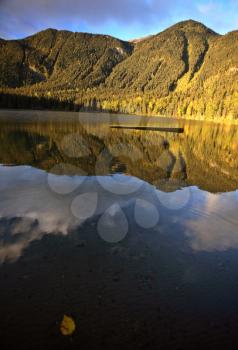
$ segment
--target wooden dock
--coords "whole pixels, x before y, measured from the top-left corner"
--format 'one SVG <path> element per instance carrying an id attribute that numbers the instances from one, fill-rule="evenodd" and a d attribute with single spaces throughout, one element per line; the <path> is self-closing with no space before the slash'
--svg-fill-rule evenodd
<path id="1" fill-rule="evenodd" d="M 168 132 L 177 133 L 182 133 L 184 132 L 184 128 L 180 127 L 164 127 L 146 126 L 135 126 L 117 125 L 111 125 L 110 127 L 113 129 L 124 129 L 133 130 L 150 131 Z"/>

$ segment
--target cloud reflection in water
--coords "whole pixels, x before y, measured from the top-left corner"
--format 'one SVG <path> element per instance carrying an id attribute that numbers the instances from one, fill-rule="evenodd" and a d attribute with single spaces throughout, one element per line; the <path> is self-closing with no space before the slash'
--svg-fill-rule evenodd
<path id="1" fill-rule="evenodd" d="M 135 178 L 123 175 L 109 176 L 103 176 L 99 182 L 97 176 L 85 177 L 83 182 L 80 177 L 66 176 L 67 184 L 71 181 L 80 183 L 78 187 L 68 194 L 56 193 L 48 183 L 48 173 L 29 166 L 8 167 L 0 166 L 0 261 L 14 261 L 20 257 L 31 242 L 42 238 L 45 234 L 66 235 L 81 225 L 87 220 L 99 216 L 98 233 L 101 238 L 109 237 L 108 242 L 115 243 L 125 238 L 129 224 L 126 218 L 129 206 L 134 206 L 134 225 L 140 225 L 143 230 L 153 229 L 153 225 L 168 235 L 175 232 L 184 236 L 184 241 L 189 240 L 190 248 L 197 251 L 220 251 L 232 248 L 238 248 L 238 193 L 234 192 L 214 195 L 200 190 L 195 187 L 190 187 L 190 201 L 188 206 L 174 208 L 166 207 L 166 202 L 159 202 L 162 193 L 147 183 Z M 117 185 L 116 178 L 121 182 L 128 180 L 128 185 L 139 181 L 141 185 L 132 193 L 118 195 L 116 191 L 109 191 L 107 189 Z M 187 195 L 188 189 L 181 189 L 179 197 L 183 201 Z M 51 186 L 56 181 L 59 185 L 58 176 L 51 174 Z M 165 194 L 171 204 L 175 192 Z M 113 234 L 118 232 L 118 237 L 110 236 L 110 225 L 114 227 Z M 114 214 L 110 208 L 120 208 Z M 102 182 L 108 185 L 102 187 Z M 132 234 L 137 234 L 136 228 Z"/>

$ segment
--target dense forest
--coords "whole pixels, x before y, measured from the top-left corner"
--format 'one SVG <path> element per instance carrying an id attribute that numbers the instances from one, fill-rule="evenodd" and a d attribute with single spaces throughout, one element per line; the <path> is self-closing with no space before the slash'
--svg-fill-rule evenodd
<path id="1" fill-rule="evenodd" d="M 82 111 L 108 111 L 132 114 L 171 116 L 182 118 L 233 120 L 238 119 L 238 31 L 231 32 L 225 35 L 219 35 L 200 23 L 191 20 L 179 23 L 160 33 L 138 41 L 127 42 L 105 35 L 97 35 L 48 29 L 25 39 L 8 41 L 0 39 L 0 106 L 11 108 L 26 108 L 53 109 Z"/>

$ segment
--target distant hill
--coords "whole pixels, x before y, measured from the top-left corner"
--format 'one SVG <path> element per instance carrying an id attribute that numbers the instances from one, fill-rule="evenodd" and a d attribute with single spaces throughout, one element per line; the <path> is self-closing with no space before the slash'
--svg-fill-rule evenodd
<path id="1" fill-rule="evenodd" d="M 193 118 L 215 119 L 219 118 L 234 119 L 238 118 L 238 30 L 224 35 L 219 35 L 199 22 L 189 20 L 177 24 L 158 34 L 129 42 L 124 41 L 105 35 L 97 35 L 48 29 L 22 40 L 13 40 L 9 41 L 0 39 L 0 68 L 1 106 L 15 107 L 60 108 L 64 109 L 105 110 L 118 112 Z"/>

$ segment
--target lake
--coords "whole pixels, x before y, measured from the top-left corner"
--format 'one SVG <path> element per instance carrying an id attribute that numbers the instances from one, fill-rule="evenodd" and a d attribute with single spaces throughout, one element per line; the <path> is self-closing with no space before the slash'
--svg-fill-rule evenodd
<path id="1" fill-rule="evenodd" d="M 2 111 L 0 113 L 0 220 L 0 341 L 5 349 L 18 348 L 33 349 L 191 349 L 232 347 L 237 336 L 238 314 L 238 126 L 211 123 L 155 118 L 125 116 L 109 114 L 26 111 Z M 110 125 L 183 128 L 182 133 L 144 130 L 111 129 Z M 67 337 L 61 334 L 60 325 L 64 315 L 70 316 L 76 324 L 75 332 Z"/>

